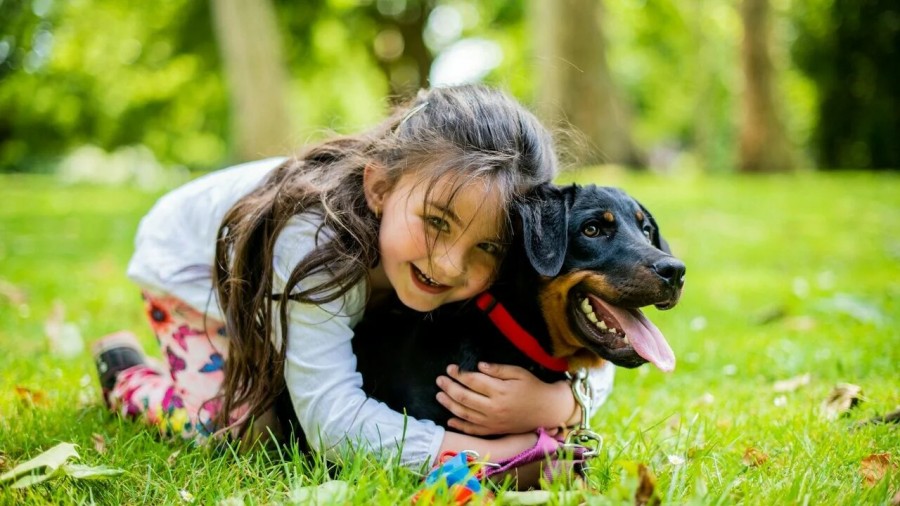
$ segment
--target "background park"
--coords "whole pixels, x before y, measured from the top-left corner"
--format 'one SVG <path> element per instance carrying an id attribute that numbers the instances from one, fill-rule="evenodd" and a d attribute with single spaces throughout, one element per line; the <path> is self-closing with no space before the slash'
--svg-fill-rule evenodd
<path id="1" fill-rule="evenodd" d="M 689 269 L 684 297 L 672 312 L 647 311 L 677 352 L 678 366 L 671 375 L 646 367 L 618 372 L 614 394 L 592 420 L 605 445 L 590 467 L 587 490 L 549 495 L 551 503 L 622 504 L 662 502 L 684 504 L 900 504 L 900 426 L 896 422 L 900 389 L 900 6 L 889 0 L 312 0 L 236 0 L 137 2 L 114 0 L 0 0 L 0 504 L 91 503 L 277 504 L 308 501 L 317 490 L 320 503 L 403 504 L 420 488 L 420 475 L 360 456 L 332 469 L 317 455 L 201 448 L 163 439 L 141 426 L 115 419 L 103 409 L 87 346 L 96 338 L 122 328 L 134 329 L 149 348 L 153 338 L 140 311 L 139 294 L 124 274 L 138 220 L 165 191 L 206 171 L 273 154 L 289 154 L 323 137 L 372 125 L 420 87 L 483 81 L 510 91 L 555 130 L 566 167 L 558 180 L 621 186 L 652 210 L 670 244 Z M 39 468 L 48 480 L 25 487 L 14 469 L 61 442 L 78 445 L 66 466 Z M 531 500 L 500 489 L 496 503 Z M 341 486 L 314 488 L 335 479 Z"/>

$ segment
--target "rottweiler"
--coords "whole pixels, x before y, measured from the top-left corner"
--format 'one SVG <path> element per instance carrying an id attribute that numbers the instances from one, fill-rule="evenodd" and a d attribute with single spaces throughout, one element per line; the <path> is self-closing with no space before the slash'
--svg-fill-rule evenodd
<path id="1" fill-rule="evenodd" d="M 649 361 L 665 372 L 675 368 L 675 356 L 662 334 L 638 309 L 651 304 L 662 310 L 672 308 L 679 300 L 684 283 L 685 265 L 672 255 L 651 213 L 622 190 L 607 187 L 542 185 L 516 208 L 514 238 L 497 278 L 489 291 L 472 301 L 449 304 L 425 315 L 406 308 L 397 299 L 370 313 L 356 326 L 353 346 L 367 394 L 412 417 L 431 420 L 445 426 L 451 414 L 434 399 L 438 391 L 435 380 L 453 362 L 465 371 L 475 370 L 479 361 L 523 366 L 545 382 L 562 379 L 565 372 L 600 365 L 604 360 L 632 369 Z"/>

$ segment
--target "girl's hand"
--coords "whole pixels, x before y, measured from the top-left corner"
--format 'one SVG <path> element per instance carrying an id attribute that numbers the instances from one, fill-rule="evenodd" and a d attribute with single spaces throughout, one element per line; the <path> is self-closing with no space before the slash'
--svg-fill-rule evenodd
<path id="1" fill-rule="evenodd" d="M 437 395 L 437 400 L 456 416 L 447 423 L 451 428 L 471 435 L 516 434 L 533 431 L 540 427 L 553 428 L 574 423 L 580 415 L 568 382 L 563 380 L 552 383 L 544 383 L 524 368 L 510 365 L 490 364 L 480 362 L 478 366 L 478 372 L 461 372 L 455 364 L 447 367 L 447 376 L 440 376 L 436 381 L 441 391 Z"/>

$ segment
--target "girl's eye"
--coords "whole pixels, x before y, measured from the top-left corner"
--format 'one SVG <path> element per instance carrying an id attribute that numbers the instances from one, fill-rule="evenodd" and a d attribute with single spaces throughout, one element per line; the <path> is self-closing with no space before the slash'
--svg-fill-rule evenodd
<path id="1" fill-rule="evenodd" d="M 428 225 L 437 230 L 443 232 L 449 232 L 450 228 L 450 224 L 442 218 L 435 216 L 428 216 L 425 221 Z"/>
<path id="2" fill-rule="evenodd" d="M 482 243 L 478 246 L 486 252 L 492 255 L 499 255 L 503 249 L 499 245 L 492 243 Z"/>
<path id="3" fill-rule="evenodd" d="M 582 232 L 585 236 L 593 238 L 599 236 L 601 232 L 601 228 L 597 224 L 593 222 L 589 222 L 583 227 Z"/>

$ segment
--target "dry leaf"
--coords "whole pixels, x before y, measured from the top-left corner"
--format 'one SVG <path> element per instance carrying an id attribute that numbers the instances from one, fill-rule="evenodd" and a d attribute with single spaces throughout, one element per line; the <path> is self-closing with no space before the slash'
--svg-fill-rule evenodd
<path id="1" fill-rule="evenodd" d="M 863 400 L 861 387 L 850 383 L 837 384 L 826 400 L 822 403 L 821 410 L 826 419 L 835 419 L 857 405 Z"/>
<path id="2" fill-rule="evenodd" d="M 765 453 L 757 449 L 752 447 L 748 447 L 745 451 L 743 456 L 742 461 L 745 466 L 752 467 L 757 467 L 763 464 L 768 460 L 769 456 Z"/>
<path id="3" fill-rule="evenodd" d="M 171 467 L 175 465 L 176 461 L 177 458 L 180 453 L 180 450 L 175 450 L 172 454 L 171 453 L 167 459 L 167 465 Z"/>
<path id="4" fill-rule="evenodd" d="M 16 385 L 14 388 L 15 393 L 22 403 L 29 407 L 44 406 L 48 404 L 47 397 L 43 391 Z"/>
<path id="5" fill-rule="evenodd" d="M 773 390 L 778 393 L 793 392 L 800 388 L 809 384 L 811 379 L 811 375 L 809 372 L 805 374 L 784 380 L 776 381 L 773 387 Z"/>
<path id="6" fill-rule="evenodd" d="M 634 497 L 636 506 L 642 506 L 646 505 L 653 506 L 660 506 L 661 500 L 655 492 L 656 478 L 654 474 L 641 462 L 638 466 L 638 472 L 639 484 Z"/>
<path id="7" fill-rule="evenodd" d="M 105 439 L 103 435 L 96 433 L 92 433 L 92 439 L 93 445 L 96 451 L 100 454 L 104 454 L 106 451 L 106 443 Z"/>
<path id="8" fill-rule="evenodd" d="M 889 452 L 870 455 L 862 459 L 860 466 L 859 472 L 863 477 L 866 484 L 871 487 L 877 484 L 885 475 L 891 467 L 897 467 L 891 463 Z"/>

